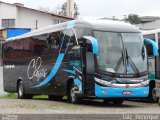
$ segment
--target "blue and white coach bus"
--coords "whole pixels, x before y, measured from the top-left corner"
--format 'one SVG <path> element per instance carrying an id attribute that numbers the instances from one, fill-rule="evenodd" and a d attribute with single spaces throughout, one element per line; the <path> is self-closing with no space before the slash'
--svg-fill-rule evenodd
<path id="1" fill-rule="evenodd" d="M 71 21 L 51 26 L 28 33 L 20 36 L 9 39 L 3 45 L 3 63 L 4 85 L 4 90 L 7 92 L 18 92 L 18 98 L 32 98 L 33 95 L 42 95 L 40 94 L 48 95 L 50 99 L 56 100 L 60 99 L 67 94 L 68 102 L 75 103 L 84 98 L 100 98 L 107 102 L 109 100 L 116 104 L 122 104 L 125 99 L 130 98 L 143 98 L 148 96 L 149 92 L 149 83 L 146 48 L 144 44 L 144 40 L 140 31 L 137 27 L 126 23 L 116 21 L 96 20 L 92 21 L 78 20 Z M 158 49 L 156 44 L 147 38 L 146 42 L 152 46 L 153 50 L 153 55 L 157 55 Z"/>

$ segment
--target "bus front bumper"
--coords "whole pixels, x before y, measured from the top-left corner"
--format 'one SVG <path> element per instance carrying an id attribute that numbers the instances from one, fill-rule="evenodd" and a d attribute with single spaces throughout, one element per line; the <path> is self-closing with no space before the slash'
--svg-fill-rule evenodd
<path id="1" fill-rule="evenodd" d="M 104 87 L 99 85 L 95 83 L 95 93 L 96 97 L 103 98 L 135 98 L 148 97 L 149 91 L 149 86 L 144 87 L 130 88 L 120 88 L 108 87 Z"/>

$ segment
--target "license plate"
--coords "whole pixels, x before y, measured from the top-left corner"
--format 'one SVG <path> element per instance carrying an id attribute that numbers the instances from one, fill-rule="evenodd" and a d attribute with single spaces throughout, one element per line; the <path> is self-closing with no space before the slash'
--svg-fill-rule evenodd
<path id="1" fill-rule="evenodd" d="M 127 95 L 129 95 L 133 93 L 130 91 L 123 91 L 122 94 Z"/>

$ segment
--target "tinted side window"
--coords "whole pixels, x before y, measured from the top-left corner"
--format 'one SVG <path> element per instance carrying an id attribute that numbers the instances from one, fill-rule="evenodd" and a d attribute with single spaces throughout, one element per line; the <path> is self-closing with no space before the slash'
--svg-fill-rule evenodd
<path id="1" fill-rule="evenodd" d="M 60 33 L 61 32 L 54 32 L 46 35 L 49 37 L 46 38 L 47 42 L 47 45 L 48 49 L 53 49 L 51 50 L 55 49 L 59 49 L 59 45 L 60 39 L 59 41 Z"/>
<path id="2" fill-rule="evenodd" d="M 82 27 L 84 28 L 75 28 L 75 30 L 77 38 L 78 39 L 82 38 L 84 36 L 92 36 L 92 30 L 90 28 L 86 28 Z"/>
<path id="3" fill-rule="evenodd" d="M 59 38 L 60 34 L 60 32 L 54 32 L 52 33 L 41 35 L 41 39 L 45 41 L 45 45 L 43 47 L 43 54 L 46 55 L 53 54 L 57 54 L 59 51 L 59 45 L 60 47 L 59 43 L 60 45 L 59 41 L 60 42 Z"/>
<path id="4" fill-rule="evenodd" d="M 33 51 L 33 44 L 34 46 L 33 42 L 34 43 L 32 39 L 33 38 L 27 38 L 23 40 L 23 45 L 24 43 L 23 50 L 23 54 L 24 58 L 29 57 L 30 57 L 34 56 Z"/>
<path id="5" fill-rule="evenodd" d="M 11 59 L 12 53 L 9 51 L 13 51 L 13 45 L 10 43 L 5 43 L 4 46 L 3 50 L 4 48 L 4 54 L 5 52 L 4 57 L 6 59 Z"/>
<path id="6" fill-rule="evenodd" d="M 15 40 L 17 41 L 13 41 L 11 42 L 5 43 L 4 47 L 5 55 L 4 53 L 4 58 L 9 59 L 13 59 L 22 58 L 23 56 L 23 49 L 24 45 L 23 47 L 23 41 Z"/>
<path id="7" fill-rule="evenodd" d="M 65 30 L 61 31 L 61 36 L 60 34 L 61 38 L 60 40 L 61 48 L 60 47 L 61 51 L 62 52 L 66 52 L 71 51 L 72 47 L 76 44 L 76 40 L 75 35 L 73 29 L 69 29 L 71 30 Z"/>
<path id="8" fill-rule="evenodd" d="M 51 33 L 46 35 L 46 42 L 47 40 L 46 44 L 45 53 L 46 55 L 51 54 L 58 54 L 60 51 L 60 53 L 64 53 L 71 49 L 74 45 L 76 40 L 75 39 L 75 35 L 73 30 L 72 29 L 70 30 L 65 30 Z"/>
<path id="9" fill-rule="evenodd" d="M 33 51 L 35 56 L 39 56 L 44 54 L 44 51 L 46 47 L 46 41 L 45 40 L 41 40 L 35 39 L 34 42 L 34 46 Z"/>

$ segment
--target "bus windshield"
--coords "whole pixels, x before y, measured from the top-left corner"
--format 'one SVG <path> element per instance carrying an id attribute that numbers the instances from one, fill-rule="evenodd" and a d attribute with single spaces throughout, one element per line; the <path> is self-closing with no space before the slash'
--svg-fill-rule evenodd
<path id="1" fill-rule="evenodd" d="M 145 49 L 142 35 L 139 33 L 124 33 L 108 32 L 98 31 L 94 31 L 94 35 L 97 40 L 98 40 L 99 48 L 99 53 L 97 57 L 97 66 L 99 70 L 108 72 L 112 73 L 125 74 L 135 74 L 147 71 L 147 62 L 146 49 Z"/>

